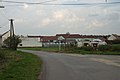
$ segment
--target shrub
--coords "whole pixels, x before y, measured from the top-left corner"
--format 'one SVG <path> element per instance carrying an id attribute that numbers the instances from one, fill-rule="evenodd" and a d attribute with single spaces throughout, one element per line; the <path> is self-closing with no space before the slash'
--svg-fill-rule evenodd
<path id="1" fill-rule="evenodd" d="M 109 44 L 120 44 L 120 40 L 107 40 L 105 41 Z"/>
<path id="2" fill-rule="evenodd" d="M 7 48 L 8 46 L 8 48 L 13 50 L 17 50 L 17 47 L 20 42 L 21 44 L 21 40 L 19 36 L 15 36 L 13 37 L 8 37 L 4 42 L 4 46 L 5 44 Z"/>
<path id="3" fill-rule="evenodd" d="M 120 52 L 120 46 L 115 45 L 117 46 L 112 46 L 112 51 L 116 51 Z"/>
<path id="4" fill-rule="evenodd" d="M 89 46 L 85 47 L 87 46 L 84 46 L 79 49 L 87 51 L 93 51 L 94 50 L 93 47 Z"/>
<path id="5" fill-rule="evenodd" d="M 4 51 L 0 49 L 0 60 L 4 60 L 5 58 L 5 52 Z"/>
<path id="6" fill-rule="evenodd" d="M 109 45 L 100 45 L 98 48 L 98 50 L 103 51 L 111 51 L 111 48 L 113 48 Z"/>

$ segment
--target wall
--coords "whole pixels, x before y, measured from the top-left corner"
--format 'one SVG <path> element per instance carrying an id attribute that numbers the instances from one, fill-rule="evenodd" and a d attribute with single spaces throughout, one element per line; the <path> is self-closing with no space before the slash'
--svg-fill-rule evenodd
<path id="1" fill-rule="evenodd" d="M 39 38 L 31 38 L 26 37 L 22 38 L 19 38 L 23 41 L 17 46 L 20 47 L 42 47 L 42 44 L 39 40 Z"/>
<path id="2" fill-rule="evenodd" d="M 2 44 L 3 46 L 3 41 L 9 37 L 10 37 L 10 31 L 7 32 L 7 33 L 2 36 Z"/>
<path id="3" fill-rule="evenodd" d="M 112 35 L 107 39 L 110 40 L 115 40 L 116 38 L 116 37 Z"/>

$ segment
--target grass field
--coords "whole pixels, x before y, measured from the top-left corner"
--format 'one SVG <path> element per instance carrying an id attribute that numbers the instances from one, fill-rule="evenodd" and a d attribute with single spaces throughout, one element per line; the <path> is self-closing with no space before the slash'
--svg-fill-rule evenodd
<path id="1" fill-rule="evenodd" d="M 39 58 L 36 56 L 32 54 L 28 53 L 26 53 L 18 51 L 13 51 L 4 49 L 0 49 L 0 80 L 37 80 L 38 75 L 40 70 L 40 67 L 42 63 L 40 59 L 41 58 Z"/>
<path id="2" fill-rule="evenodd" d="M 93 50 L 87 51 L 80 48 L 73 47 L 64 49 L 63 47 L 62 50 L 60 52 L 66 53 L 70 53 L 81 54 L 92 54 L 105 55 L 120 55 L 119 48 L 120 50 L 120 44 L 114 44 L 116 45 L 112 45 L 114 50 L 114 48 L 118 50 L 117 51 L 113 50 L 115 51 L 105 51 Z M 23 49 L 32 50 L 45 51 L 55 52 L 59 52 L 59 51 L 58 47 L 53 48 L 55 47 L 46 48 L 42 47 L 44 48 L 21 48 Z"/>
<path id="3" fill-rule="evenodd" d="M 21 48 L 19 49 L 31 50 L 44 51 L 55 52 L 59 52 L 59 49 L 56 47 L 45 47 L 47 48 L 41 47 L 32 47 L 28 48 Z"/>

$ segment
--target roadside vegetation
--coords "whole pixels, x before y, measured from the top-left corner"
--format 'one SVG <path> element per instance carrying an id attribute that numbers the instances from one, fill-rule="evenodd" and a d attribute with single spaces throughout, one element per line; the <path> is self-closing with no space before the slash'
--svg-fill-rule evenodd
<path id="1" fill-rule="evenodd" d="M 78 48 L 75 47 L 66 49 L 65 52 L 70 53 L 84 54 L 92 54 L 105 55 L 120 55 L 120 45 L 103 45 L 99 46 L 97 49 L 93 49 L 95 48 L 88 46 L 90 47 L 84 47 L 86 46 Z"/>
<path id="2" fill-rule="evenodd" d="M 27 47 L 25 48 L 19 48 L 19 49 L 32 50 L 42 51 L 55 52 L 59 52 L 59 48 L 57 47 Z"/>
<path id="3" fill-rule="evenodd" d="M 75 53 L 80 54 L 91 54 L 106 55 L 120 55 L 120 44 L 114 44 L 112 45 L 102 45 L 97 48 L 89 47 L 91 46 L 85 47 L 87 46 L 79 47 L 74 47 L 76 46 L 70 47 L 62 47 L 61 51 L 59 51 L 58 47 L 54 47 L 46 48 L 45 47 L 39 48 L 21 48 L 23 49 L 32 50 L 45 51 L 56 52 L 69 53 L 73 53 L 77 54 Z"/>
<path id="4" fill-rule="evenodd" d="M 13 50 L 17 50 L 17 47 L 20 42 L 21 44 L 21 40 L 20 37 L 15 35 L 14 37 L 12 36 L 13 37 L 9 37 L 5 40 L 4 41 L 4 46 L 3 47 Z"/>
<path id="5" fill-rule="evenodd" d="M 32 54 L 27 53 L 19 51 L 10 50 L 6 49 L 0 49 L 0 80 L 37 80 L 38 75 L 40 70 L 41 63 L 42 63 L 40 59 L 41 58 L 39 58 L 36 56 Z"/>

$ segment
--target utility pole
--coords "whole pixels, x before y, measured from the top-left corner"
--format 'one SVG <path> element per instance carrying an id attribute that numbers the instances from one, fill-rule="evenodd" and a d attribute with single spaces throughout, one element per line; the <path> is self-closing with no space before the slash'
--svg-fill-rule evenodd
<path id="1" fill-rule="evenodd" d="M 13 19 L 9 19 L 10 23 L 10 37 L 14 37 L 14 29 L 13 22 L 14 20 Z"/>
<path id="2" fill-rule="evenodd" d="M 0 8 L 6 8 L 4 6 L 0 6 Z"/>
<path id="3" fill-rule="evenodd" d="M 6 8 L 4 6 L 0 6 L 0 8 Z M 1 3 L 3 1 L 1 0 L 0 0 Z"/>
<path id="4" fill-rule="evenodd" d="M 10 48 L 12 47 L 12 48 L 15 48 L 13 46 L 15 46 L 15 34 L 14 34 L 14 26 L 13 26 L 13 21 L 14 21 L 14 19 L 9 19 L 10 22 Z M 14 45 L 12 46 L 12 45 Z"/>

